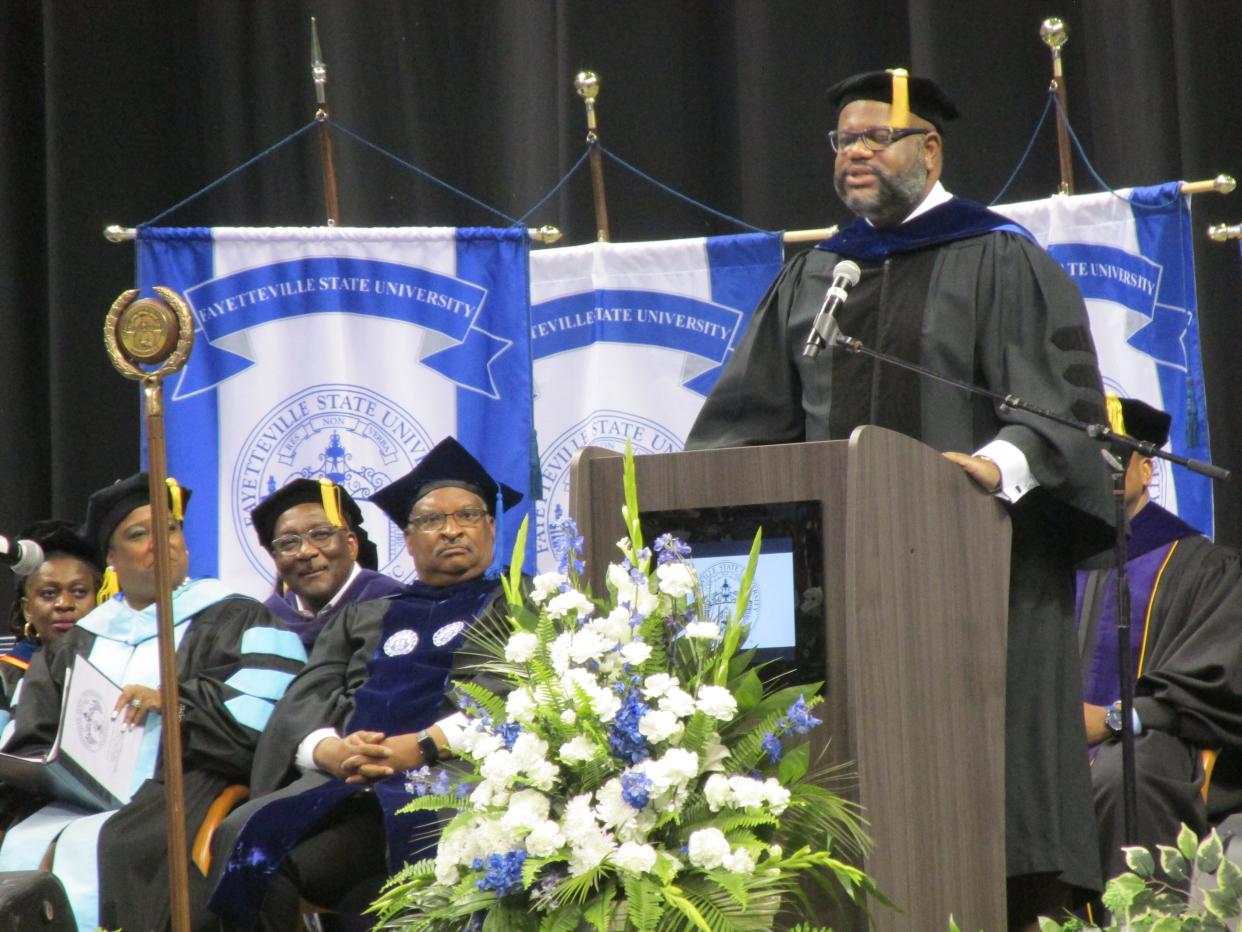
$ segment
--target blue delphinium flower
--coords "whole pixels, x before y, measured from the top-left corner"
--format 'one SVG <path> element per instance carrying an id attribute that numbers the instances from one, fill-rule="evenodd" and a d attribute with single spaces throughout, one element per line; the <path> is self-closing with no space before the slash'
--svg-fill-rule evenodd
<path id="1" fill-rule="evenodd" d="M 659 536 L 653 544 L 655 551 L 658 555 L 657 564 L 662 565 L 684 559 L 691 555 L 691 548 L 681 540 L 675 537 L 670 533 L 666 533 Z"/>
<path id="2" fill-rule="evenodd" d="M 792 704 L 786 714 L 784 721 L 788 729 L 798 734 L 805 734 L 818 725 L 822 724 L 821 720 L 814 718 L 806 705 L 804 697 L 800 695 L 796 701 Z"/>
<path id="3" fill-rule="evenodd" d="M 586 566 L 580 558 L 584 545 L 584 539 L 579 533 L 575 523 L 572 518 L 567 516 L 555 524 L 556 533 L 549 535 L 555 543 L 555 549 L 558 560 L 558 567 L 557 571 L 563 575 L 569 575 L 569 568 L 572 562 L 574 572 L 580 574 Z"/>
<path id="4" fill-rule="evenodd" d="M 761 742 L 761 748 L 768 756 L 773 763 L 779 762 L 782 754 L 782 746 L 778 736 L 770 732 L 766 732 Z"/>
<path id="5" fill-rule="evenodd" d="M 496 733 L 502 740 L 506 749 L 511 751 L 522 729 L 521 725 L 516 722 L 508 722 L 496 728 Z"/>
<path id="6" fill-rule="evenodd" d="M 650 799 L 650 792 L 653 786 L 652 781 L 642 773 L 630 771 L 622 774 L 620 780 L 622 791 L 622 799 L 633 808 L 642 809 L 647 805 Z"/>
<path id="7" fill-rule="evenodd" d="M 525 850 L 516 850 L 501 854 L 495 853 L 488 856 L 486 861 L 487 871 L 484 877 L 476 882 L 479 889 L 484 891 L 494 890 L 499 897 L 522 890 L 522 866 L 527 856 Z M 483 865 L 480 859 L 476 859 L 476 870 L 482 869 Z"/>
<path id="8" fill-rule="evenodd" d="M 627 694 L 609 729 L 609 743 L 612 754 L 619 759 L 629 764 L 636 764 L 650 757 L 650 750 L 647 740 L 638 731 L 639 722 L 650 707 L 639 698 L 637 690 L 631 689 Z"/>

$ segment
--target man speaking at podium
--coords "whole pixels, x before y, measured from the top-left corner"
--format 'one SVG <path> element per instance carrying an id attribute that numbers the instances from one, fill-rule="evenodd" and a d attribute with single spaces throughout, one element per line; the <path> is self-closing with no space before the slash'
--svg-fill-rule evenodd
<path id="1" fill-rule="evenodd" d="M 1073 282 L 1021 227 L 975 203 L 951 196 L 941 184 L 944 124 L 958 116 L 956 106 L 933 81 L 896 70 L 858 74 L 828 89 L 838 124 L 828 136 L 835 152 L 835 191 L 857 218 L 837 234 L 788 261 L 762 303 L 690 433 L 687 449 L 848 438 L 857 425 L 877 425 L 906 434 L 942 451 L 979 485 L 1007 502 L 1013 528 L 1006 704 L 1006 843 L 1010 929 L 1033 928 L 1036 915 L 1051 914 L 1100 886 L 1090 779 L 1082 751 L 1084 736 L 1073 613 L 1073 560 L 1108 547 L 1112 523 L 1108 473 L 1098 449 L 1086 435 L 1019 411 L 1000 411 L 993 401 L 829 344 L 820 355 L 803 351 L 841 259 L 856 261 L 862 273 L 835 315 L 841 331 L 864 345 L 993 392 L 1013 394 L 1043 408 L 1097 423 L 1105 420 L 1102 387 L 1083 301 Z"/>

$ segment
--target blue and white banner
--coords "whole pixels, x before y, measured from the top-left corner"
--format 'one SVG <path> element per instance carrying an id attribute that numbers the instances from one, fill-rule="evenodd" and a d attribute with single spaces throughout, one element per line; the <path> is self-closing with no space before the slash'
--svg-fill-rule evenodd
<path id="1" fill-rule="evenodd" d="M 557 564 L 547 530 L 566 513 L 569 460 L 578 449 L 589 444 L 623 451 L 628 439 L 636 454 L 681 451 L 694 419 L 745 329 L 754 308 L 779 270 L 783 249 L 779 234 L 750 234 L 737 236 L 626 244 L 594 244 L 534 252 L 531 256 L 531 341 L 534 360 L 535 413 L 544 499 L 537 506 L 539 567 L 546 570 Z"/>
<path id="2" fill-rule="evenodd" d="M 184 295 L 195 317 L 196 341 L 189 362 L 165 387 L 169 472 L 195 492 L 186 529 L 193 574 L 218 576 L 256 597 L 270 593 L 274 567 L 252 531 L 248 513 L 258 501 L 293 478 L 329 476 L 361 503 L 367 531 L 379 549 L 381 571 L 408 580 L 413 570 L 400 531 L 366 498 L 416 465 L 433 444 L 453 434 L 498 478 L 529 496 L 532 459 L 531 366 L 528 313 L 528 240 L 524 230 L 429 228 L 141 229 L 138 241 L 139 286 L 146 293 L 159 284 Z M 508 554 L 519 520 L 506 520 L 502 545 Z"/>
<path id="3" fill-rule="evenodd" d="M 1189 196 L 1181 196 L 1179 182 L 1157 186 L 999 206 L 995 209 L 1027 227 L 1068 272 L 1084 295 L 1106 389 L 1124 397 L 1136 397 L 1171 414 L 1170 450 L 1187 458 L 1210 460 L 1208 428 L 1196 306 Z M 1210 536 L 1213 532 L 1212 488 L 1210 479 L 1157 460 L 1151 492 L 1152 498 Z"/>

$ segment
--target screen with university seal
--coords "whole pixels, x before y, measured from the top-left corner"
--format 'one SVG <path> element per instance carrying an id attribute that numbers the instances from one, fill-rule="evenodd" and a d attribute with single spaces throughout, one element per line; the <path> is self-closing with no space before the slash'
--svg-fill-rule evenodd
<path id="1" fill-rule="evenodd" d="M 706 605 L 704 617 L 723 620 L 732 613 L 756 531 L 762 527 L 763 537 L 745 620 L 750 628 L 744 647 L 756 649 L 756 661 L 768 663 L 767 672 L 773 676 L 797 672 L 800 679 L 823 679 L 826 665 L 824 637 L 821 516 L 820 504 L 810 500 L 766 504 L 647 512 L 642 519 L 645 540 L 649 543 L 662 533 L 671 533 L 692 547 L 691 561 L 697 572 Z"/>

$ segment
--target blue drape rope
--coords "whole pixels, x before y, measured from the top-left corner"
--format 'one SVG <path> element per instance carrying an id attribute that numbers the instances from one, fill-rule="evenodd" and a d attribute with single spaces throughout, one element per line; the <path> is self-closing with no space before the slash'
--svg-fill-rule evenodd
<path id="1" fill-rule="evenodd" d="M 556 185 L 543 196 L 527 211 L 518 219 L 518 223 L 525 223 L 528 217 L 537 210 L 562 189 L 567 182 L 576 174 L 586 161 L 591 151 L 589 145 L 576 162 L 562 178 L 558 181 Z"/>
<path id="2" fill-rule="evenodd" d="M 600 144 L 600 151 L 621 166 L 642 179 L 686 203 L 718 218 L 725 220 L 754 232 L 772 233 L 777 231 L 768 231 L 752 225 L 740 219 L 714 209 L 678 191 L 663 183 L 627 162 L 618 155 Z"/>
<path id="3" fill-rule="evenodd" d="M 1009 189 L 1028 160 L 1034 144 L 1051 109 L 1055 98 L 1055 93 L 1050 90 L 1045 106 L 1023 153 L 1008 179 L 999 191 L 987 206 L 991 207 L 997 204 Z"/>
<path id="4" fill-rule="evenodd" d="M 264 150 L 231 170 L 224 175 L 177 203 L 142 223 L 138 224 L 139 228 L 152 225 L 189 203 L 200 197 L 288 143 L 293 141 L 316 125 L 316 119 L 311 121 L 282 140 Z"/>

